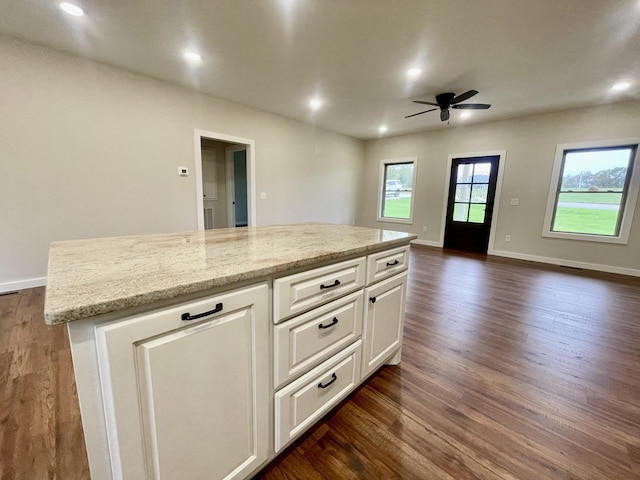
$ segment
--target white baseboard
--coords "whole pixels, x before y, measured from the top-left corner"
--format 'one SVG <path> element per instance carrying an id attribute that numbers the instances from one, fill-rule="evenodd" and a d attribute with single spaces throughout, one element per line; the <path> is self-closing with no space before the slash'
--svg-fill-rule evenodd
<path id="1" fill-rule="evenodd" d="M 15 291 L 42 286 L 45 286 L 47 282 L 47 277 L 40 277 L 36 278 L 12 282 L 0 283 L 0 293 Z"/>
<path id="2" fill-rule="evenodd" d="M 499 250 L 491 250 L 487 254 L 498 256 L 536 262 L 575 268 L 618 274 L 640 277 L 640 270 L 606 265 L 583 262 L 569 260 L 550 257 L 546 257 Z"/>
<path id="3" fill-rule="evenodd" d="M 427 246 L 438 247 L 442 248 L 443 246 L 441 242 L 434 241 L 430 241 L 418 239 L 415 239 L 410 242 L 411 244 L 422 245 Z"/>

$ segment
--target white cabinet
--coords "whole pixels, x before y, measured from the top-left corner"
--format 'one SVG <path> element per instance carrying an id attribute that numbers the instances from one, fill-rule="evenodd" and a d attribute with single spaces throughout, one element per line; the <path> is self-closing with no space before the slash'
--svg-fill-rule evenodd
<path id="1" fill-rule="evenodd" d="M 320 363 L 357 340 L 361 335 L 363 304 L 363 293 L 361 290 L 285 322 L 274 326 L 274 388 L 279 388 L 287 382 Z"/>
<path id="2" fill-rule="evenodd" d="M 365 270 L 366 266 L 365 257 L 354 259 L 323 267 L 312 269 L 296 274 L 274 280 L 274 322 L 278 322 L 290 316 L 299 314 L 356 290 L 361 289 L 365 283 Z"/>
<path id="3" fill-rule="evenodd" d="M 276 392 L 274 401 L 275 407 L 275 451 L 278 452 L 294 438 L 312 425 L 356 387 L 360 381 L 360 366 L 361 340 L 353 344 L 286 387 Z"/>
<path id="4" fill-rule="evenodd" d="M 175 307 L 96 326 L 96 336 L 101 382 L 106 412 L 108 444 L 114 478 L 139 479 L 223 479 L 244 478 L 269 458 L 269 429 L 268 286 L 264 284 L 230 292 Z"/>
<path id="5" fill-rule="evenodd" d="M 363 352 L 362 377 L 364 378 L 390 358 L 401 346 L 402 340 L 407 273 L 406 271 L 375 284 L 365 289 L 365 297 L 366 305 L 364 311 L 363 338 Z"/>

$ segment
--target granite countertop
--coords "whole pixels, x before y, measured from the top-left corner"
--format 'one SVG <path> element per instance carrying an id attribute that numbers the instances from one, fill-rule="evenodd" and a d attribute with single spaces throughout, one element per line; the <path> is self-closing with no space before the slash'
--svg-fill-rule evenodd
<path id="1" fill-rule="evenodd" d="M 114 312 L 242 281 L 260 278 L 325 261 L 406 244 L 417 236 L 407 233 L 341 225 L 317 224 L 290 225 L 237 228 L 167 234 L 159 234 L 54 242 L 50 245 L 45 305 L 45 322 L 51 325 L 65 323 L 107 313 Z"/>

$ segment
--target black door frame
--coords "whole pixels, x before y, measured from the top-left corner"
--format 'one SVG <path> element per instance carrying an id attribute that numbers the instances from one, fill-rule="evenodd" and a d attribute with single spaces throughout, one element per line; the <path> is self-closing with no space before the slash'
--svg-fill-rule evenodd
<path id="1" fill-rule="evenodd" d="M 494 246 L 499 208 L 501 201 L 501 191 L 506 164 L 506 150 L 496 150 L 494 151 L 474 152 L 449 155 L 445 175 L 444 191 L 439 244 L 440 248 L 444 246 L 445 233 L 450 182 L 451 180 L 451 168 L 454 159 L 483 157 L 490 156 L 499 156 L 498 162 L 499 166 L 494 197 L 494 202 L 487 253 L 491 254 L 495 251 Z"/>

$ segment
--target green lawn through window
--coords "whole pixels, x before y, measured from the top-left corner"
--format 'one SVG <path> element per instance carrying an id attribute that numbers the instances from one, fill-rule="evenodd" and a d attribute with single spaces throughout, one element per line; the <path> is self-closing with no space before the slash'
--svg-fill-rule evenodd
<path id="1" fill-rule="evenodd" d="M 390 218 L 409 219 L 410 217 L 410 209 L 411 197 L 401 197 L 399 198 L 386 198 L 384 202 L 382 217 Z"/>
<path id="2" fill-rule="evenodd" d="M 618 211 L 614 210 L 604 210 L 585 208 L 576 208 L 564 207 L 558 206 L 552 230 L 558 232 L 582 233 L 600 235 L 615 235 L 616 224 L 618 215 Z M 588 202 L 592 204 L 597 202 Z"/>

